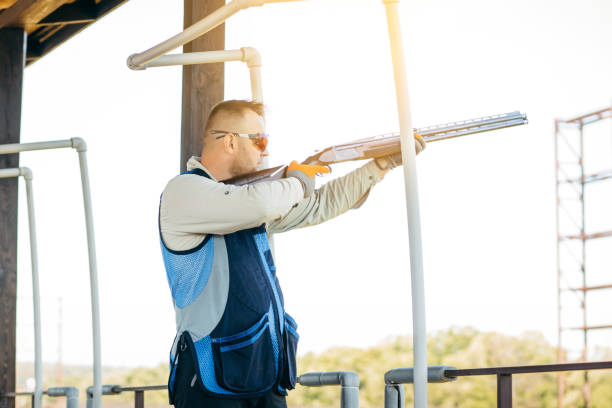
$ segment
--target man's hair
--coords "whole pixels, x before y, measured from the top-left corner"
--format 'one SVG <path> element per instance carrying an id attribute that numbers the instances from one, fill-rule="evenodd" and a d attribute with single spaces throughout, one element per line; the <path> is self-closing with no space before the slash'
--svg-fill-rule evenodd
<path id="1" fill-rule="evenodd" d="M 223 113 L 230 114 L 242 114 L 245 110 L 250 110 L 262 117 L 264 116 L 264 107 L 263 103 L 245 100 L 226 100 L 228 101 L 223 101 L 215 105 L 209 113 L 205 130 L 207 133 L 211 129 L 211 125 L 215 117 Z"/>

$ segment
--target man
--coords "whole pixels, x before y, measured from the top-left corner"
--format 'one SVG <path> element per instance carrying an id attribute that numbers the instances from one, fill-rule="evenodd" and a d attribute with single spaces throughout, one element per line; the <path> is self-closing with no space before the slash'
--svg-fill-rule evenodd
<path id="1" fill-rule="evenodd" d="M 392 168 L 401 162 L 401 156 L 376 159 L 343 177 L 333 180 L 316 190 L 313 169 L 292 162 L 284 179 L 242 186 L 226 185 L 223 180 L 256 171 L 267 153 L 263 106 L 258 103 L 237 100 L 221 102 L 212 109 L 206 126 L 201 157 L 192 157 L 187 164 L 187 171 L 169 182 L 161 197 L 159 220 L 162 252 L 176 312 L 177 335 L 172 346 L 169 385 L 170 402 L 177 407 L 286 408 L 286 391 L 295 387 L 296 377 L 297 323 L 284 311 L 283 299 L 268 241 L 268 234 L 319 224 L 361 204 L 373 186 Z M 417 154 L 425 147 L 420 139 L 416 146 Z"/>

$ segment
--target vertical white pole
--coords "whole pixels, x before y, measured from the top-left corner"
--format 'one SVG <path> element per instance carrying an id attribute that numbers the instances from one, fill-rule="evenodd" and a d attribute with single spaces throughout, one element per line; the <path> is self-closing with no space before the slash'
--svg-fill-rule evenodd
<path id="1" fill-rule="evenodd" d="M 249 66 L 251 86 L 252 96 L 253 101 L 263 102 L 263 92 L 261 74 L 261 66 Z"/>
<path id="2" fill-rule="evenodd" d="M 31 182 L 33 177 L 30 169 L 26 167 L 16 168 L 0 169 L 0 178 L 9 178 L 22 176 L 25 179 L 28 215 L 32 277 L 33 318 L 34 318 L 34 356 L 35 373 L 34 408 L 42 408 L 43 378 L 42 355 L 41 328 L 40 291 L 38 267 L 37 242 L 32 183 Z"/>
<path id="3" fill-rule="evenodd" d="M 31 257 L 33 296 L 35 341 L 35 376 L 36 384 L 35 389 L 34 408 L 42 408 L 42 392 L 43 388 L 42 369 L 42 354 L 41 331 L 40 292 L 38 265 L 36 229 L 34 207 L 32 184 L 32 175 L 30 171 L 25 171 L 24 178 L 26 186 L 26 190 L 28 213 Z"/>
<path id="4" fill-rule="evenodd" d="M 98 286 L 96 253 L 95 246 L 95 241 L 91 200 L 86 153 L 86 148 L 83 140 L 82 143 L 77 149 L 79 158 L 86 224 L 89 260 L 92 316 L 93 352 L 93 372 L 94 376 L 93 389 L 93 408 L 101 408 L 102 383 L 101 372 L 101 350 L 100 327 L 100 316 Z"/>
<path id="5" fill-rule="evenodd" d="M 405 60 L 404 56 L 399 17 L 399 0 L 383 0 L 386 10 L 394 73 L 398 111 L 400 124 L 400 135 L 405 184 L 410 255 L 413 324 L 414 384 L 415 408 L 427 408 L 427 361 L 424 280 L 419 206 L 414 135 L 411 120 Z"/>

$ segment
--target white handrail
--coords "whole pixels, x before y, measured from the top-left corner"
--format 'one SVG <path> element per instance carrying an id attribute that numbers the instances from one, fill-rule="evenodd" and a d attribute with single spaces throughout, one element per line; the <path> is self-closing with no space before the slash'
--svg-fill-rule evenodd
<path id="1" fill-rule="evenodd" d="M 414 408 L 427 408 L 427 356 L 426 333 L 425 296 L 421 232 L 416 163 L 415 145 L 411 118 L 406 67 L 403 49 L 399 16 L 399 0 L 383 0 L 386 10 L 394 73 L 398 113 L 400 124 L 400 139 L 404 173 L 410 255 L 413 325 L 414 384 Z"/>
<path id="2" fill-rule="evenodd" d="M 86 155 L 87 147 L 85 141 L 80 138 L 72 138 L 67 140 L 63 140 L 43 142 L 10 144 L 0 145 L 0 154 L 13 154 L 28 151 L 42 150 L 62 148 L 73 148 L 78 152 L 79 158 L 85 216 L 87 236 L 90 277 L 91 304 L 92 312 L 93 355 L 93 373 L 94 381 L 93 396 L 93 408 L 101 408 L 102 383 L 101 368 L 100 316 L 96 256 L 93 222 L 93 218 Z"/>
<path id="3" fill-rule="evenodd" d="M 184 30 L 184 31 L 153 47 L 143 52 L 131 55 L 127 61 L 127 65 L 133 69 L 137 69 L 159 57 L 166 54 L 180 46 L 192 41 L 208 32 L 221 24 L 230 17 L 239 11 L 250 7 L 261 6 L 265 3 L 271 3 L 297 1 L 303 0 L 235 0 L 226 4 Z"/>
<path id="4" fill-rule="evenodd" d="M 25 182 L 28 212 L 28 217 L 31 259 L 32 279 L 33 312 L 34 322 L 34 352 L 35 378 L 34 401 L 34 408 L 42 408 L 43 380 L 42 352 L 41 331 L 40 291 L 39 279 L 37 243 L 32 182 L 33 175 L 31 170 L 26 167 L 14 168 L 0 169 L 0 178 L 4 178 L 23 177 Z"/>
<path id="5" fill-rule="evenodd" d="M 147 68 L 183 65 L 190 65 L 236 61 L 241 61 L 246 63 L 250 73 L 250 77 L 252 97 L 253 101 L 263 102 L 263 89 L 261 77 L 261 56 L 257 49 L 250 47 L 244 47 L 238 50 L 228 50 L 197 52 L 178 54 L 170 54 L 161 56 L 156 59 L 137 68 L 129 67 L 133 69 L 143 70 Z"/>

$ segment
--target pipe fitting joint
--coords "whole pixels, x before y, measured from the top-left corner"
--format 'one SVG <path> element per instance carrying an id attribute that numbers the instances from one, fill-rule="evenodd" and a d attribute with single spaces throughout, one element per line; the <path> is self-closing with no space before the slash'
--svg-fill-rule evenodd
<path id="1" fill-rule="evenodd" d="M 311 372 L 302 374 L 298 377 L 298 381 L 301 385 L 314 387 L 330 385 L 340 385 L 343 387 L 359 387 L 360 379 L 357 373 L 346 371 L 338 371 L 334 372 Z"/>
<path id="2" fill-rule="evenodd" d="M 32 180 L 33 178 L 33 174 L 30 168 L 26 167 L 19 167 L 20 175 L 24 177 L 25 180 Z"/>
<path id="3" fill-rule="evenodd" d="M 87 151 L 87 145 L 84 139 L 83 139 L 79 137 L 74 137 L 76 138 L 71 138 L 72 146 L 73 148 L 77 150 L 77 152 L 83 152 Z"/>
<path id="4" fill-rule="evenodd" d="M 130 69 L 135 70 L 144 70 L 146 69 L 146 65 L 144 66 L 140 66 L 136 64 L 133 62 L 133 58 L 139 54 L 132 54 L 128 57 L 127 61 L 127 65 Z"/>
<path id="5" fill-rule="evenodd" d="M 48 396 L 55 397 L 64 396 L 70 398 L 78 398 L 79 394 L 79 392 L 77 388 L 73 387 L 52 387 L 47 390 L 46 393 Z"/>
<path id="6" fill-rule="evenodd" d="M 402 368 L 393 369 L 384 374 L 385 384 L 409 384 L 414 383 L 414 367 L 404 367 Z M 432 383 L 448 382 L 457 380 L 457 377 L 446 376 L 446 370 L 456 370 L 457 367 L 440 365 L 427 366 L 427 382 Z"/>
<path id="7" fill-rule="evenodd" d="M 122 393 L 122 390 L 120 385 L 112 384 L 114 385 L 102 385 L 102 395 L 114 395 Z M 86 391 L 87 395 L 88 400 L 89 399 L 93 398 L 93 396 L 94 386 L 89 386 Z"/>
<path id="8" fill-rule="evenodd" d="M 242 61 L 246 63 L 249 68 L 256 67 L 261 67 L 262 63 L 261 56 L 257 49 L 253 47 L 242 47 L 241 49 L 243 57 L 242 56 Z"/>

